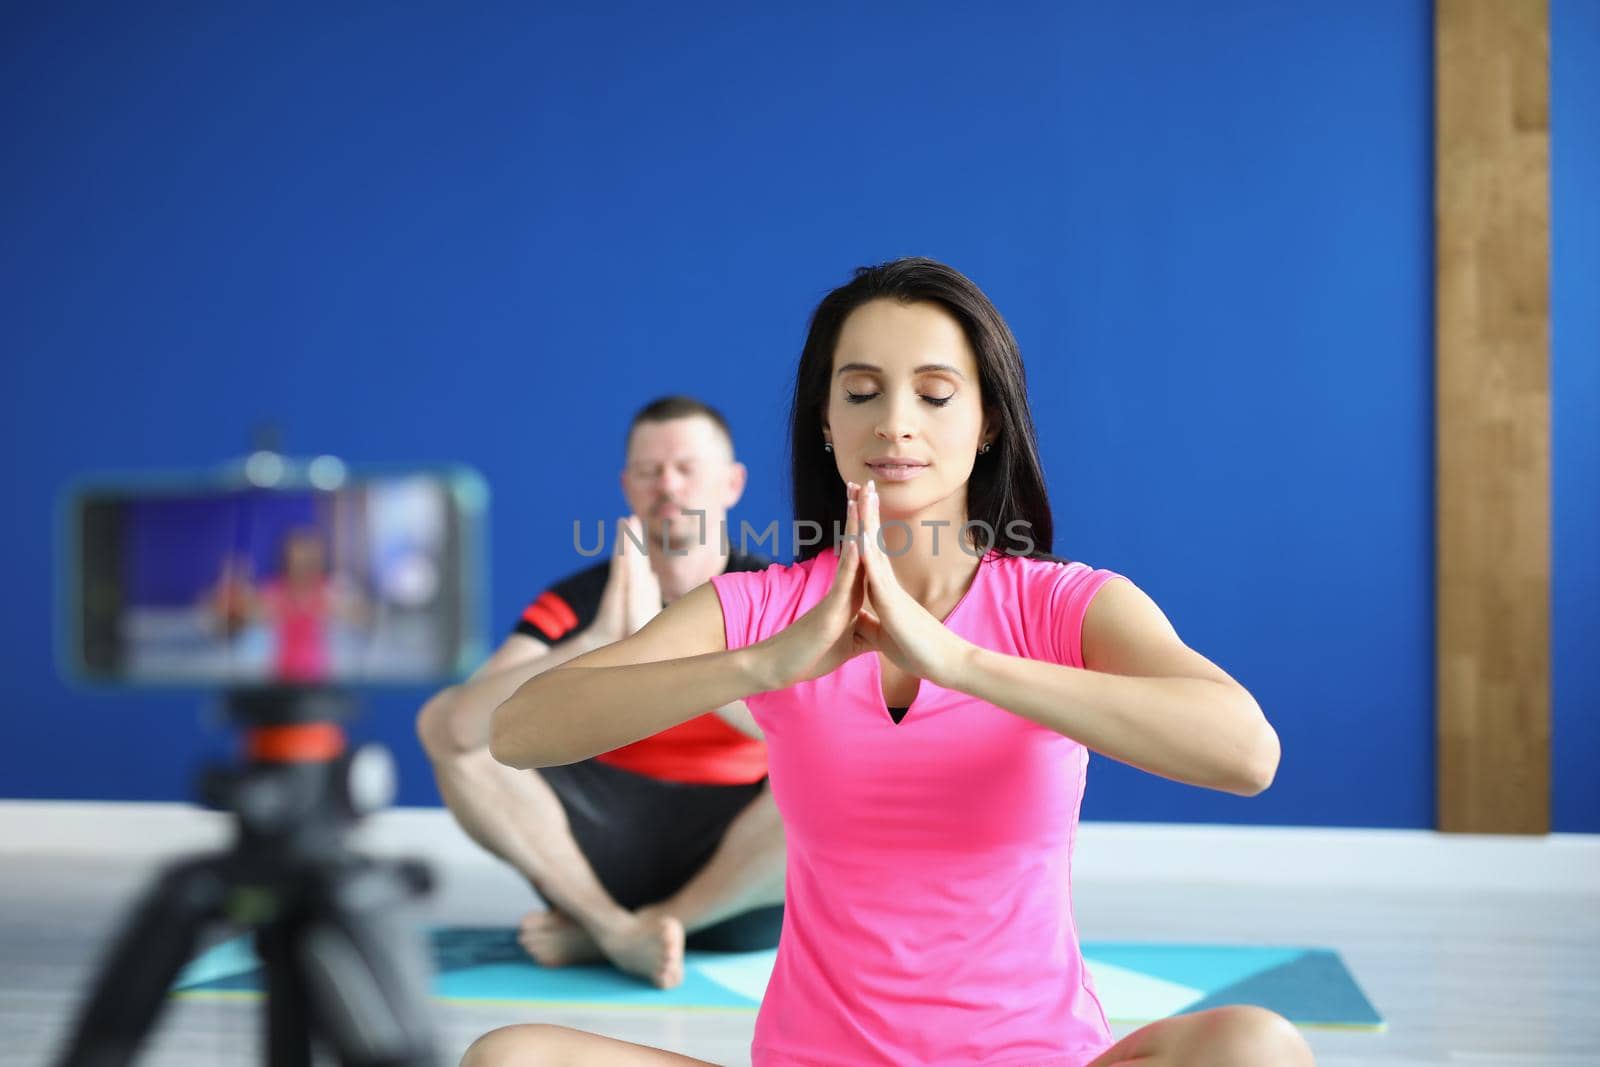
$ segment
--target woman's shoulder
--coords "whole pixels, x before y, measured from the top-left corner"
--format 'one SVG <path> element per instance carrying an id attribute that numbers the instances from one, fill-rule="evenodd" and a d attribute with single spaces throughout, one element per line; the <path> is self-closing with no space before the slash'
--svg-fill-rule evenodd
<path id="1" fill-rule="evenodd" d="M 1082 666 L 1081 633 L 1089 605 L 1101 587 L 1122 575 L 1081 561 L 1043 554 L 1031 556 L 1000 555 L 995 560 L 994 573 L 999 577 L 991 584 L 991 596 L 1004 605 L 1007 614 L 1021 623 L 1034 656 L 1073 666 Z"/>
<path id="2" fill-rule="evenodd" d="M 996 551 L 989 554 L 992 567 L 1013 582 L 1033 586 L 1053 587 L 1063 582 L 1075 582 L 1097 573 L 1111 573 L 1099 571 L 1091 564 L 1050 554 L 1016 555 Z"/>
<path id="3" fill-rule="evenodd" d="M 787 562 L 774 562 L 756 557 L 743 569 L 730 569 L 712 579 L 720 588 L 738 583 L 749 585 L 755 584 L 767 586 L 789 584 L 804 585 L 815 574 L 831 575 L 837 563 L 830 547 L 818 555 L 809 558 Z"/>
<path id="4" fill-rule="evenodd" d="M 1038 554 L 1030 556 L 1001 555 L 1001 569 L 1012 575 L 1012 582 L 1024 589 L 1042 591 L 1056 600 L 1082 601 L 1085 606 L 1094 593 L 1107 582 L 1124 576 L 1115 571 L 1098 567 L 1090 563 L 1049 554 Z"/>
<path id="5" fill-rule="evenodd" d="M 827 549 L 817 556 L 789 563 L 773 563 L 761 570 L 723 573 L 710 579 L 723 611 L 729 648 L 737 648 L 763 639 L 790 622 L 825 594 L 836 569 L 836 559 L 831 562 L 832 550 Z"/>

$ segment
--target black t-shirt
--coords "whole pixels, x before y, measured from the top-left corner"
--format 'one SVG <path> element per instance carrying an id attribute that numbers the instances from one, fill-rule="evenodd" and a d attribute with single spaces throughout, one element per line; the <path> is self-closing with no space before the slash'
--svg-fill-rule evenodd
<path id="1" fill-rule="evenodd" d="M 611 561 L 609 556 L 585 569 L 556 582 L 527 605 L 513 630 L 547 645 L 551 645 L 589 626 L 596 616 L 609 575 Z M 772 563 L 760 556 L 731 552 L 724 573 L 764 570 Z"/>

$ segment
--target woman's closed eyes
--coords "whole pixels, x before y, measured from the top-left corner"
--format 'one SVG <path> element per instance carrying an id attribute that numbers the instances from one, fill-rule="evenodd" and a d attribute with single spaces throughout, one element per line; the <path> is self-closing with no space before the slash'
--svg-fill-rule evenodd
<path id="1" fill-rule="evenodd" d="M 845 396 L 848 403 L 857 404 L 864 403 L 877 397 L 879 393 L 854 393 L 847 390 Z M 935 407 L 941 407 L 947 404 L 953 399 L 953 395 L 942 397 L 935 397 L 919 394 L 920 398 Z"/>

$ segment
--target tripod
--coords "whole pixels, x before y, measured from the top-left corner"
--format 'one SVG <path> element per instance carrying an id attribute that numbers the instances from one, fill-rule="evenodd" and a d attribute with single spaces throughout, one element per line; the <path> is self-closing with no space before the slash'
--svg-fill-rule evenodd
<path id="1" fill-rule="evenodd" d="M 130 916 L 98 975 L 60 1061 L 61 1067 L 118 1067 L 131 1061 L 159 1013 L 175 977 L 210 923 L 225 922 L 251 930 L 266 977 L 266 1051 L 270 1067 L 311 1067 L 314 1045 L 329 1044 L 341 1063 L 353 1067 L 421 1067 L 434 1064 L 428 998 L 427 965 L 414 931 L 391 917 L 390 906 L 423 895 L 431 885 L 428 870 L 419 863 L 374 861 L 346 850 L 343 834 L 355 820 L 392 800 L 392 770 L 387 753 L 374 745 L 346 757 L 339 720 L 348 709 L 347 699 L 329 691 L 286 689 L 239 690 L 227 698 L 230 719 L 245 730 L 247 760 L 242 767 L 210 768 L 201 791 L 208 804 L 233 811 L 239 831 L 227 852 L 182 858 L 163 871 Z"/>

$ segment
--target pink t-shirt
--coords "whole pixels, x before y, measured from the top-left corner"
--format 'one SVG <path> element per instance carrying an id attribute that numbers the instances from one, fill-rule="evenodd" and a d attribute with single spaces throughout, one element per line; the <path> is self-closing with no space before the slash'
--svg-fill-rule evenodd
<path id="1" fill-rule="evenodd" d="M 1070 865 L 1089 753 L 1082 745 L 989 703 L 923 681 L 903 721 L 896 725 L 883 701 L 878 656 L 858 656 L 825 677 L 746 699 L 768 744 L 770 779 L 787 838 L 786 911 L 776 963 L 757 1021 L 752 1056 L 755 1067 L 835 1065 L 1025 1065 L 1081 1067 L 1112 1044 L 1109 1028 L 1081 955 L 1071 907 Z M 1082 668 L 1081 625 L 1090 599 L 1114 574 L 1079 564 L 1026 559 L 990 552 L 981 562 L 970 588 L 945 620 L 950 629 L 974 644 L 1005 653 Z M 713 577 L 731 650 L 757 642 L 781 630 L 823 598 L 832 582 L 838 559 L 830 548 L 811 561 Z"/>
<path id="2" fill-rule="evenodd" d="M 332 583 L 323 577 L 298 588 L 283 579 L 275 579 L 265 584 L 261 596 L 275 622 L 276 649 L 275 660 L 275 680 L 296 683 L 317 683 L 327 679 L 330 665 L 327 624 L 333 609 Z"/>

